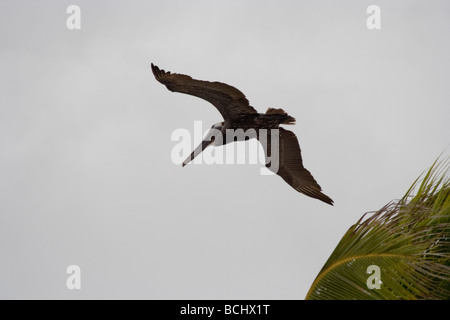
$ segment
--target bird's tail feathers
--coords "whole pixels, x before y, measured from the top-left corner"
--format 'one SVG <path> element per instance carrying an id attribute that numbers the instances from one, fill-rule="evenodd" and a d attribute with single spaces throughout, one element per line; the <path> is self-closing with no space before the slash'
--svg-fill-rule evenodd
<path id="1" fill-rule="evenodd" d="M 291 125 L 295 124 L 295 118 L 291 116 L 288 115 L 283 109 L 277 108 L 268 108 L 266 112 L 266 115 L 278 115 L 283 116 L 284 120 L 280 123 L 283 124 Z"/>

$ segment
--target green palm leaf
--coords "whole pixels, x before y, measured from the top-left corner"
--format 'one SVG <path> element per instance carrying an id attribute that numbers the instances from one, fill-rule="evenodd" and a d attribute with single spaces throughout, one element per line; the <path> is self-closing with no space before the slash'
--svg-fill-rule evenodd
<path id="1" fill-rule="evenodd" d="M 347 231 L 314 281 L 305 299 L 450 299 L 450 181 L 449 176 L 450 160 L 436 161 L 428 171 L 416 180 L 403 198 L 389 203 L 378 211 L 364 216 Z M 379 270 L 370 270 L 371 265 Z"/>

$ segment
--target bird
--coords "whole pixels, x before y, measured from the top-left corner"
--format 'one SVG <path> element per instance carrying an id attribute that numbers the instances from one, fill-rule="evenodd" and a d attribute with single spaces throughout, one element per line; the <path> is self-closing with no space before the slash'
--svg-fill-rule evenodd
<path id="1" fill-rule="evenodd" d="M 209 146 L 221 146 L 230 142 L 246 140 L 257 138 L 264 149 L 266 160 L 266 167 L 284 179 L 292 188 L 301 193 L 324 202 L 330 205 L 334 205 L 334 201 L 322 192 L 321 188 L 312 175 L 303 165 L 300 146 L 296 135 L 291 131 L 287 130 L 279 125 L 295 125 L 295 119 L 279 108 L 268 108 L 265 113 L 259 113 L 252 107 L 244 94 L 236 88 L 221 82 L 213 82 L 194 79 L 190 76 L 184 74 L 172 73 L 164 70 L 151 63 L 151 68 L 155 79 L 171 91 L 191 95 L 205 100 L 214 105 L 223 117 L 224 121 L 214 124 L 200 144 L 183 163 L 183 167 Z M 244 134 L 236 134 L 235 132 L 244 132 Z"/>

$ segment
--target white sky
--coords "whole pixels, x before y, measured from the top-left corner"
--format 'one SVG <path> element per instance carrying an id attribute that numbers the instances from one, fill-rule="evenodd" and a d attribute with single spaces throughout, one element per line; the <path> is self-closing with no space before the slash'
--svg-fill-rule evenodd
<path id="1" fill-rule="evenodd" d="M 450 107 L 450 36 L 449 1 L 55 1 L 1 1 L 0 13 L 0 298 L 41 298 L 248 299 L 303 299 L 314 279 L 345 232 L 364 212 L 376 210 L 391 200 L 401 197 L 417 176 L 443 152 L 448 154 Z M 260 176 L 258 165 L 191 165 L 184 168 L 171 162 L 172 132 L 180 128 L 192 129 L 195 121 L 202 120 L 205 128 L 223 119 L 214 107 L 197 98 L 170 92 L 152 77 L 150 62 L 170 71 L 187 74 L 199 79 L 225 82 L 242 90 L 256 110 L 263 112 L 269 107 L 281 107 L 297 119 L 297 125 L 288 127 L 299 137 L 305 167 L 310 170 L 327 195 L 335 201 L 334 208 L 298 193 L 277 176 Z M 368 30 L 366 8 L 373 3 L 381 6 L 382 30 Z M 72 3 L 81 7 L 81 30 L 66 29 L 66 8 Z M 66 268 L 73 264 L 81 266 L 82 290 L 68 290 Z"/>

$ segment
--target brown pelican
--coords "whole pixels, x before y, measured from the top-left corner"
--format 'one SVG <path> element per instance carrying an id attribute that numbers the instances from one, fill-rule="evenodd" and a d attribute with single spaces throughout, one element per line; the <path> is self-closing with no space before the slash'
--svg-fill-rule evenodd
<path id="1" fill-rule="evenodd" d="M 295 123 L 295 119 L 287 114 L 284 110 L 280 109 L 269 108 L 265 114 L 258 113 L 249 103 L 244 94 L 237 89 L 224 83 L 197 80 L 187 75 L 166 72 L 151 63 L 151 67 L 156 80 L 165 85 L 170 91 L 188 94 L 204 99 L 214 105 L 223 116 L 224 121 L 213 125 L 211 129 L 202 142 L 183 163 L 183 167 L 210 145 L 219 146 L 234 141 L 247 140 L 251 138 L 257 138 L 263 146 L 266 156 L 266 164 L 268 159 L 272 164 L 275 160 L 271 157 L 273 138 L 272 140 L 273 129 L 277 130 L 278 135 L 276 152 L 278 157 L 275 171 L 269 164 L 265 165 L 280 176 L 297 191 L 327 203 L 333 206 L 333 200 L 321 192 L 321 188 L 308 170 L 303 167 L 300 147 L 295 133 L 278 126 L 282 124 L 290 125 Z M 237 130 L 244 131 L 248 134 L 240 135 L 235 135 L 229 140 L 230 132 Z M 260 135 L 261 129 L 265 129 L 266 135 L 264 140 Z"/>

